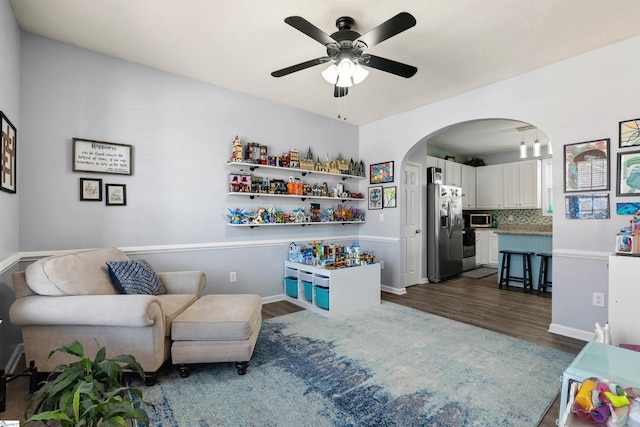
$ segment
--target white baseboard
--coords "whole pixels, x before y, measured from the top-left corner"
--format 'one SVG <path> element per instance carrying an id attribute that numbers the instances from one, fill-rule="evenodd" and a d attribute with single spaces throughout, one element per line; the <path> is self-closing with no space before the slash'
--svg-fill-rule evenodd
<path id="1" fill-rule="evenodd" d="M 397 295 L 403 295 L 407 293 L 406 288 L 398 288 L 382 285 L 381 286 L 381 291 Z"/>
<path id="2" fill-rule="evenodd" d="M 261 298 L 262 304 L 266 304 L 280 301 L 285 300 L 284 295 L 285 294 L 277 294 L 279 295 L 275 295 L 267 297 L 263 297 Z"/>
<path id="3" fill-rule="evenodd" d="M 568 327 L 566 326 L 551 323 L 549 327 L 548 332 L 580 340 L 587 342 L 592 341 L 594 336 L 594 331 L 586 331 Z"/>

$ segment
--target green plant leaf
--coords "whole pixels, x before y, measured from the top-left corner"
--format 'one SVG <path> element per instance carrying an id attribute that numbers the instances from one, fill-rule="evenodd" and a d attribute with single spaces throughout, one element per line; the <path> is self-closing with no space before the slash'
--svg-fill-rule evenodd
<path id="1" fill-rule="evenodd" d="M 28 410 L 35 405 L 39 420 L 50 420 L 62 427 L 90 427 L 127 426 L 127 420 L 136 420 L 148 426 L 149 418 L 143 406 L 155 409 L 153 405 L 142 400 L 142 391 L 132 387 L 123 386 L 123 370 L 127 369 L 138 373 L 144 379 L 144 371 L 132 355 L 122 355 L 110 359 L 106 357 L 106 350 L 98 346 L 96 356 L 93 361 L 84 355 L 83 347 L 76 341 L 53 351 L 50 355 L 57 352 L 75 355 L 79 359 L 72 363 L 60 365 L 56 368 L 56 373 L 49 376 L 40 389 L 36 391 L 30 400 Z"/>
<path id="2" fill-rule="evenodd" d="M 27 419 L 25 423 L 36 421 L 44 421 L 53 420 L 66 421 L 72 423 L 74 422 L 65 414 L 58 411 L 46 411 L 34 415 Z"/>

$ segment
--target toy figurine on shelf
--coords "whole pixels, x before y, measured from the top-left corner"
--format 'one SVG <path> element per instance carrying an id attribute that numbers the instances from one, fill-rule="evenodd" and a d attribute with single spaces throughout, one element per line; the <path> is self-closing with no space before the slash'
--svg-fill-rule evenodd
<path id="1" fill-rule="evenodd" d="M 231 224 L 241 224 L 244 222 L 245 216 L 245 209 L 239 209 L 237 208 L 233 210 L 229 209 L 228 208 L 229 214 L 226 215 L 229 219 Z"/>
<path id="2" fill-rule="evenodd" d="M 234 162 L 243 162 L 244 160 L 244 148 L 240 141 L 239 137 L 237 136 L 233 139 L 232 146 L 232 156 L 231 160 Z"/>

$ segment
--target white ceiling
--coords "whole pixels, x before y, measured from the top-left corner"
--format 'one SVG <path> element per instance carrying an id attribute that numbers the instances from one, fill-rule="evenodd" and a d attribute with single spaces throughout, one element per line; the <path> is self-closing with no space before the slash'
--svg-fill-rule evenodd
<path id="1" fill-rule="evenodd" d="M 527 72 L 640 34 L 640 1 L 636 0 L 375 0 L 96 0 L 11 0 L 19 25 L 24 30 L 87 49 L 277 102 L 317 114 L 361 125 Z M 355 19 L 355 31 L 363 34 L 402 11 L 410 12 L 417 20 L 416 26 L 369 49 L 368 53 L 416 66 L 418 73 L 409 80 L 373 69 L 365 81 L 350 90 L 349 96 L 334 99 L 332 86 L 323 80 L 320 73 L 327 66 L 316 66 L 278 79 L 269 75 L 273 71 L 325 55 L 325 47 L 283 22 L 285 17 L 300 15 L 329 35 L 335 31 L 336 18 L 347 15 Z"/>

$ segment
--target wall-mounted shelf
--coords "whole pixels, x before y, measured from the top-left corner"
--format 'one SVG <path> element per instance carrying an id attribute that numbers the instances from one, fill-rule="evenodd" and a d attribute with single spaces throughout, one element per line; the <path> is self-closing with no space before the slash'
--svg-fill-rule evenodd
<path id="1" fill-rule="evenodd" d="M 318 196 L 291 195 L 287 194 L 281 194 L 259 193 L 235 192 L 229 192 L 228 195 L 248 197 L 251 199 L 258 197 L 264 197 L 287 198 L 295 198 L 300 199 L 305 202 L 306 199 L 325 200 L 331 200 L 344 202 L 348 201 L 352 201 L 356 202 L 365 201 L 365 198 L 344 198 L 340 197 Z"/>
<path id="2" fill-rule="evenodd" d="M 284 226 L 291 226 L 322 225 L 338 225 L 340 224 L 345 225 L 354 224 L 358 225 L 366 223 L 366 221 L 329 221 L 327 222 L 302 222 L 294 223 L 296 222 L 284 223 L 260 223 L 237 224 L 229 223 L 226 225 L 233 227 L 247 227 L 251 228 L 258 227 Z"/>
<path id="3" fill-rule="evenodd" d="M 325 175 L 329 176 L 338 177 L 344 180 L 349 178 L 358 179 L 365 179 L 365 176 L 350 175 L 337 173 L 325 172 L 295 168 L 287 168 L 283 167 L 249 163 L 243 162 L 227 162 L 226 165 L 228 166 L 235 167 L 240 169 L 247 168 L 251 171 L 260 168 L 283 171 L 293 172 L 301 174 L 303 176 L 314 174 L 315 175 Z"/>

